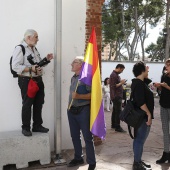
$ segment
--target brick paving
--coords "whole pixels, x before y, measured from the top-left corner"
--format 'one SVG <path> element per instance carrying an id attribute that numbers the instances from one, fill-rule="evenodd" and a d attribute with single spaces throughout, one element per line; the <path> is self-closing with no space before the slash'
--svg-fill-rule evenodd
<path id="1" fill-rule="evenodd" d="M 102 144 L 95 147 L 97 161 L 97 165 L 96 170 L 131 170 L 132 168 L 133 161 L 132 142 L 133 142 L 128 133 L 122 133 L 116 132 L 112 129 L 111 128 L 110 117 L 111 119 L 111 112 L 105 112 L 106 123 L 107 127 L 107 133 L 105 141 L 102 142 Z M 153 121 L 150 133 L 144 147 L 143 158 L 144 161 L 152 166 L 152 170 L 166 170 L 170 169 L 170 164 L 168 164 L 158 165 L 154 162 L 161 157 L 163 151 L 163 147 L 162 132 L 160 118 L 160 110 L 158 100 L 158 98 L 155 98 L 155 110 L 154 112 L 155 118 Z M 30 163 L 29 167 L 22 170 L 26 170 L 34 169 L 38 170 L 87 170 L 88 166 L 86 163 L 82 166 L 70 167 L 69 168 L 65 165 L 58 166 L 52 162 L 50 165 L 42 166 L 37 162 Z M 63 150 L 62 154 L 65 160 L 68 162 L 73 158 L 73 150 Z M 7 166 L 3 169 L 6 170 L 15 170 L 15 166 Z M 126 130 L 129 131 L 127 130 L 127 126 L 125 123 L 121 122 L 121 126 Z"/>

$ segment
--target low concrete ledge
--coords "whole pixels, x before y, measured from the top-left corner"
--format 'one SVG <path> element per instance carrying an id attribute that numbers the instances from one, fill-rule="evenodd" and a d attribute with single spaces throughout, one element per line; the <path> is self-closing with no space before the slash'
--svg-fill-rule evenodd
<path id="1" fill-rule="evenodd" d="M 24 168 L 28 167 L 28 162 L 37 161 L 39 160 L 41 165 L 49 164 L 51 162 L 50 145 L 49 138 L 49 134 L 47 133 L 33 133 L 33 136 L 29 137 L 26 137 L 22 135 L 21 131 L 9 131 L 7 132 L 0 132 L 0 170 L 3 170 L 3 166 L 5 165 L 12 164 L 16 164 L 16 168 L 18 169 L 20 168 Z"/>

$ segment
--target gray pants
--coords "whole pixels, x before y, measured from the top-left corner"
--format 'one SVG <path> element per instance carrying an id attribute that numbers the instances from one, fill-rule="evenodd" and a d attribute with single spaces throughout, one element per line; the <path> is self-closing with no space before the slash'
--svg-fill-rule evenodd
<path id="1" fill-rule="evenodd" d="M 170 108 L 165 108 L 161 107 L 160 113 L 162 124 L 163 136 L 164 148 L 164 152 L 169 152 L 170 150 L 169 148 L 170 144 L 170 132 L 169 128 L 170 118 Z"/>

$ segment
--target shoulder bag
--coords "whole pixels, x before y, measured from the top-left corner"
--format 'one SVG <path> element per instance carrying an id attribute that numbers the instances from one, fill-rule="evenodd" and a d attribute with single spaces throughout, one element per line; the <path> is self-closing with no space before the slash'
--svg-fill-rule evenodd
<path id="1" fill-rule="evenodd" d="M 132 99 L 132 95 L 133 95 L 131 92 L 130 100 L 127 101 L 127 103 L 124 108 L 121 112 L 119 118 L 120 116 L 120 120 L 125 122 L 128 126 L 128 130 L 131 137 L 133 140 L 136 136 L 137 129 L 141 126 L 141 125 L 143 121 L 145 116 L 146 116 L 146 112 L 135 105 L 135 104 Z M 134 137 L 131 132 L 131 127 L 135 128 L 134 129 Z"/>

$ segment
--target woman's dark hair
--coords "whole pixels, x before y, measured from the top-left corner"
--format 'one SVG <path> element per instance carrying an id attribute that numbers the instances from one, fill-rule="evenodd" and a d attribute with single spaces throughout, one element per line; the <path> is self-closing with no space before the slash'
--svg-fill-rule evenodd
<path id="1" fill-rule="evenodd" d="M 104 83 L 104 85 L 107 85 L 107 80 L 110 78 L 106 77 L 108 78 L 105 78 Z"/>
<path id="2" fill-rule="evenodd" d="M 142 72 L 145 72 L 146 71 L 146 67 L 144 62 L 140 61 L 141 62 L 137 62 L 133 67 L 133 70 L 132 70 L 135 77 L 136 77 L 142 74 Z"/>
<path id="3" fill-rule="evenodd" d="M 166 71 L 166 67 L 164 66 L 162 70 L 161 81 L 162 82 L 164 77 L 166 76 L 165 69 Z"/>
<path id="4" fill-rule="evenodd" d="M 166 67 L 164 66 L 162 70 L 162 74 L 165 74 Z"/>

